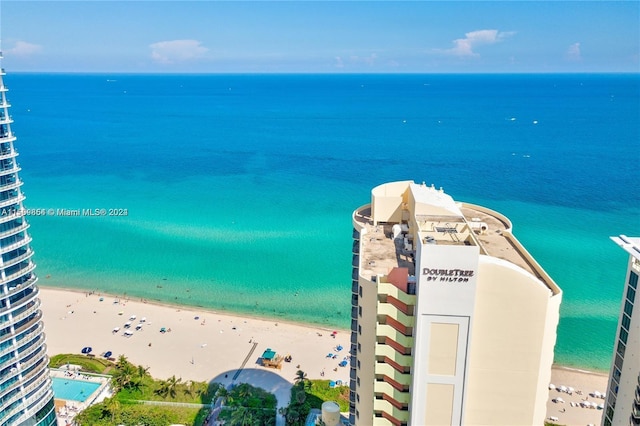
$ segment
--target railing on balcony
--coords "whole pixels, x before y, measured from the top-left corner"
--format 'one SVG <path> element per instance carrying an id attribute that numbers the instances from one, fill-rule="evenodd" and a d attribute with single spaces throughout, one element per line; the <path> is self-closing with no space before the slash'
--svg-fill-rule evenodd
<path id="1" fill-rule="evenodd" d="M 22 231 L 27 229 L 30 226 L 28 222 L 24 221 L 24 222 L 16 227 L 13 228 L 6 231 L 0 232 L 0 239 L 9 236 L 16 234 Z"/>
<path id="2" fill-rule="evenodd" d="M 5 200 L 0 201 L 0 208 L 1 208 L 13 205 L 21 202 L 24 201 L 26 197 L 21 193 L 17 193 L 19 194 L 16 194 L 12 197 Z"/>
<path id="3" fill-rule="evenodd" d="M 0 282 L 8 282 L 13 280 L 21 276 L 25 275 L 34 270 L 36 266 L 34 262 L 28 261 L 26 265 L 22 268 L 14 272 L 7 276 L 2 280 L 0 280 Z"/>
<path id="4" fill-rule="evenodd" d="M 13 258 L 2 265 L 3 268 L 7 268 L 15 265 L 33 256 L 34 253 L 32 249 L 29 247 L 24 253 L 14 258 Z"/>
<path id="5" fill-rule="evenodd" d="M 25 236 L 25 237 L 7 246 L 0 248 L 0 254 L 4 254 L 9 252 L 17 248 L 19 248 L 28 244 L 32 241 L 32 238 L 28 235 Z"/>

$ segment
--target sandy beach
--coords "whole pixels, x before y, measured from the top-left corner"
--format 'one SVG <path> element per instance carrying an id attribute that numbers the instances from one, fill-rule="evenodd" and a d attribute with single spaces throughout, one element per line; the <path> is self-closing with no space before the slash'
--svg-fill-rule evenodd
<path id="1" fill-rule="evenodd" d="M 139 299 L 129 300 L 107 295 L 40 287 L 49 356 L 61 353 L 79 353 L 83 347 L 90 346 L 97 357 L 109 350 L 114 358 L 124 354 L 133 364 L 147 366 L 152 376 L 163 379 L 175 375 L 183 380 L 213 381 L 225 384 L 247 382 L 275 393 L 280 407 L 288 404 L 289 391 L 298 369 L 305 371 L 309 378 L 318 379 L 340 380 L 348 384 L 349 367 L 340 367 L 339 363 L 348 356 L 350 334 L 348 330 L 331 330 L 305 325 L 263 319 L 247 318 L 193 308 L 146 303 Z M 606 375 L 557 367 L 552 370 L 552 383 L 558 386 L 564 385 L 582 391 L 582 395 L 550 390 L 546 417 L 558 417 L 558 424 L 571 425 L 600 425 L 601 410 L 569 406 L 571 401 L 578 402 L 588 397 L 589 401 L 604 402 L 588 396 L 593 391 L 605 392 L 607 379 Z M 281 370 L 264 367 L 257 361 L 268 347 L 281 355 L 291 355 L 292 362 L 283 362 Z M 553 403 L 552 398 L 562 397 L 565 403 Z M 129 338 L 124 335 L 125 329 L 133 332 Z M 127 322 L 131 322 L 130 329 L 124 327 Z M 161 334 L 161 327 L 168 331 Z M 140 330 L 134 329 L 141 323 Z"/>

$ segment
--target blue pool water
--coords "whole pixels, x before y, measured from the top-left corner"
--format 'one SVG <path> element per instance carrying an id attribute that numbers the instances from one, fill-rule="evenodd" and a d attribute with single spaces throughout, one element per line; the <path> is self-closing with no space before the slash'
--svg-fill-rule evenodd
<path id="1" fill-rule="evenodd" d="M 52 378 L 54 395 L 56 399 L 72 400 L 75 401 L 84 402 L 100 387 L 100 383 L 91 382 L 80 380 L 75 380 L 63 378 L 56 378 Z"/>

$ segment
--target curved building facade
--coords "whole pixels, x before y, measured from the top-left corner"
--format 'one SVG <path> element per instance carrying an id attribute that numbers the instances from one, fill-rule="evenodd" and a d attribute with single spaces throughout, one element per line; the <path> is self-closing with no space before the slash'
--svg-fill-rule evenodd
<path id="1" fill-rule="evenodd" d="M 32 260 L 33 252 L 30 246 L 31 238 L 28 233 L 29 226 L 22 203 L 25 198 L 21 190 L 22 182 L 19 177 L 18 154 L 14 147 L 15 137 L 11 129 L 12 120 L 9 114 L 9 107 L 3 78 L 5 74 L 3 68 L 0 72 L 0 426 L 37 426 L 55 425 L 54 397 L 49 372 L 38 287 L 36 286 L 37 278 L 34 273 L 35 265 Z"/>
<path id="2" fill-rule="evenodd" d="M 407 181 L 383 184 L 373 189 L 371 202 L 353 213 L 353 246 L 350 423 L 356 425 L 535 425 L 544 423 L 562 291 L 512 234 L 512 225 L 507 217 L 484 207 L 457 202 L 441 190 Z"/>

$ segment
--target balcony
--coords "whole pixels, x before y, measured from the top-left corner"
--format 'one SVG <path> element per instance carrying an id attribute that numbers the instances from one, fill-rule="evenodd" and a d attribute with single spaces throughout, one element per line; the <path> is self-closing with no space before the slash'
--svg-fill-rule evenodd
<path id="1" fill-rule="evenodd" d="M 34 253 L 34 251 L 29 247 L 26 251 L 26 252 L 6 262 L 2 267 L 5 268 L 15 265 L 26 259 L 30 258 Z"/>
<path id="2" fill-rule="evenodd" d="M 37 276 L 35 274 L 31 274 L 31 276 L 25 281 L 12 287 L 10 287 L 8 292 L 4 296 L 5 299 L 27 288 L 37 280 Z M 0 309 L 0 313 L 4 312 L 9 310 L 9 307 Z M 14 308 L 20 307 L 22 305 L 15 305 L 11 307 L 12 310 L 16 310 Z"/>
<path id="3" fill-rule="evenodd" d="M 407 327 L 411 327 L 411 328 L 415 326 L 415 317 L 407 315 L 399 309 L 393 305 L 389 303 L 384 303 L 378 302 L 378 314 L 380 314 L 391 317 L 391 318 Z"/>
<path id="4" fill-rule="evenodd" d="M 6 231 L 0 233 L 0 239 L 16 234 L 22 231 L 27 229 L 30 225 L 25 221 L 23 223 L 13 228 Z"/>
<path id="5" fill-rule="evenodd" d="M 2 208 L 16 204 L 17 204 L 25 200 L 26 197 L 21 193 L 17 193 L 19 194 L 16 194 L 12 197 L 5 200 L 0 201 L 0 208 Z"/>
<path id="6" fill-rule="evenodd" d="M 12 311 L 16 310 L 38 297 L 39 293 L 38 288 L 34 286 L 34 291 L 23 298 L 19 300 L 19 302 L 15 305 L 10 307 L 0 308 L 0 315 L 11 310 Z M 13 294 L 17 293 L 22 290 L 29 286 L 26 286 L 23 282 L 22 289 L 16 288 L 8 294 Z M 37 276 L 36 278 L 34 274 L 28 281 L 34 280 L 33 281 L 37 280 Z"/>
<path id="7" fill-rule="evenodd" d="M 400 365 L 407 366 L 411 366 L 413 362 L 413 358 L 409 355 L 405 355 L 401 354 L 392 347 L 385 344 L 376 344 L 375 349 L 375 355 L 380 356 L 391 359 L 391 360 Z"/>
<path id="8" fill-rule="evenodd" d="M 380 363 L 376 363 L 375 368 L 375 375 L 383 375 L 387 378 L 391 379 L 395 382 L 401 385 L 405 386 L 409 386 L 411 383 L 411 374 L 405 373 L 401 373 L 391 366 L 387 364 Z"/>
<path id="9" fill-rule="evenodd" d="M 413 345 L 413 337 L 405 335 L 391 326 L 384 324 L 378 324 L 376 328 L 376 335 L 380 337 L 387 337 L 406 348 L 411 348 Z"/>
<path id="10" fill-rule="evenodd" d="M 389 402 L 384 400 L 380 400 L 376 399 L 374 402 L 374 411 L 381 411 L 385 418 L 395 424 L 401 424 L 409 421 L 409 410 L 402 410 L 397 408 Z M 384 415 L 386 412 L 387 416 Z"/>
<path id="11" fill-rule="evenodd" d="M 12 181 L 14 182 L 6 182 L 4 185 L 0 184 L 0 190 L 4 191 L 5 190 L 9 190 L 17 188 L 23 184 L 21 180 L 16 178 Z"/>
<path id="12" fill-rule="evenodd" d="M 404 292 L 391 283 L 379 282 L 379 292 L 393 297 L 397 299 L 406 305 L 416 305 L 416 295 L 410 295 Z"/>
<path id="13" fill-rule="evenodd" d="M 0 224 L 23 217 L 24 216 L 23 212 L 16 210 L 17 211 L 12 211 L 11 213 L 4 215 L 0 215 Z"/>
<path id="14" fill-rule="evenodd" d="M 7 150 L 3 151 L 0 151 L 0 160 L 9 159 L 14 158 L 18 156 L 18 152 L 14 150 Z"/>
<path id="15" fill-rule="evenodd" d="M 21 169 L 19 166 L 14 164 L 13 166 L 5 167 L 7 168 L 0 169 L 0 176 L 2 176 L 14 173 L 18 173 Z"/>
<path id="16" fill-rule="evenodd" d="M 29 261 L 24 267 L 0 280 L 0 282 L 8 282 L 14 279 L 27 274 L 35 269 L 36 265 L 34 262 Z"/>
<path id="17" fill-rule="evenodd" d="M 32 241 L 32 238 L 28 235 L 25 236 L 25 237 L 7 246 L 0 248 L 0 254 L 4 254 L 16 249 L 24 246 L 28 244 Z"/>

